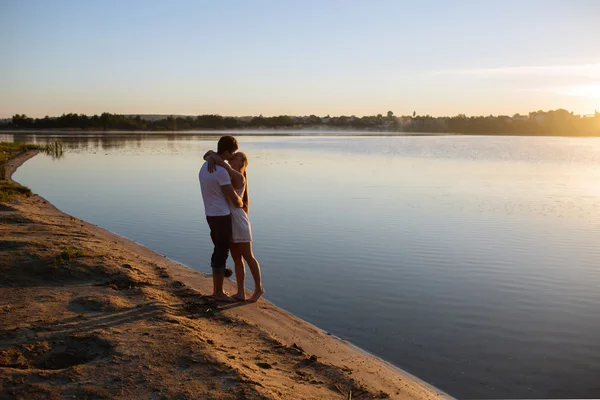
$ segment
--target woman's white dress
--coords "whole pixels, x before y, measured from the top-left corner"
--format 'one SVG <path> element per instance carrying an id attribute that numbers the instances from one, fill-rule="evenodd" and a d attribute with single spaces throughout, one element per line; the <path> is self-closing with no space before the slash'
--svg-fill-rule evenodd
<path id="1" fill-rule="evenodd" d="M 229 204 L 232 220 L 232 242 L 237 243 L 241 243 L 252 242 L 251 225 L 248 216 L 244 210 L 240 208 L 233 206 L 230 201 Z M 243 197 L 245 190 L 246 186 L 245 181 L 243 187 L 239 189 L 234 189 L 239 196 Z"/>

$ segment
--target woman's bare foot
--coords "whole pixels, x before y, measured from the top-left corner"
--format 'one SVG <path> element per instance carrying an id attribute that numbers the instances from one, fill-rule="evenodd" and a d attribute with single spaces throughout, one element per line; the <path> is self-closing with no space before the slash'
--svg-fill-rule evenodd
<path id="1" fill-rule="evenodd" d="M 229 302 L 236 302 L 237 300 L 224 293 L 216 295 L 213 295 L 214 300 L 218 301 Z"/>
<path id="2" fill-rule="evenodd" d="M 245 294 L 246 293 L 237 293 L 231 297 L 233 297 L 235 299 L 243 302 L 247 300 Z"/>
<path id="3" fill-rule="evenodd" d="M 264 293 L 265 293 L 264 288 L 261 287 L 261 288 L 255 290 L 254 294 L 246 301 L 250 302 L 257 302 Z"/>

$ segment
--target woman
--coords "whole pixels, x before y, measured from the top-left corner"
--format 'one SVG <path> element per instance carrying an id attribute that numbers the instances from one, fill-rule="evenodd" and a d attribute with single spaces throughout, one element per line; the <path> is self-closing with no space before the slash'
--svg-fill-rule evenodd
<path id="1" fill-rule="evenodd" d="M 252 247 L 252 240 L 251 225 L 248 217 L 249 205 L 248 189 L 246 168 L 248 164 L 248 160 L 245 154 L 241 152 L 237 152 L 233 157 L 228 164 L 216 152 L 210 151 L 204 156 L 209 164 L 209 170 L 218 165 L 226 169 L 230 175 L 233 187 L 237 193 L 243 199 L 243 208 L 238 208 L 229 203 L 232 219 L 232 241 L 230 245 L 231 256 L 234 262 L 237 285 L 237 293 L 233 297 L 240 301 L 256 302 L 264 293 L 264 289 L 262 285 L 260 266 L 253 254 Z M 254 280 L 255 290 L 252 296 L 246 300 L 245 289 L 245 274 L 244 259 L 249 267 Z"/>

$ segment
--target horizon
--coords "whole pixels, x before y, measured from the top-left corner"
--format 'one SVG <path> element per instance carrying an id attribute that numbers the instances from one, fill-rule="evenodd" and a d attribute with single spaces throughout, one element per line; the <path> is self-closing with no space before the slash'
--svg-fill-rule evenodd
<path id="1" fill-rule="evenodd" d="M 49 3 L 38 0 L 0 5 L 0 33 L 4 39 L 0 78 L 0 119 L 22 114 L 35 118 L 73 113 L 91 115 L 104 112 L 127 115 L 196 115 L 215 114 L 226 116 L 330 115 L 367 116 L 393 111 L 394 115 L 474 116 L 527 114 L 531 111 L 565 109 L 581 115 L 592 114 L 600 108 L 600 54 L 590 54 L 600 30 L 595 18 L 600 12 L 600 2 L 585 0 L 569 2 L 533 0 L 525 2 L 510 0 L 501 4 L 466 1 L 450 4 L 437 0 L 417 3 L 386 0 L 373 3 L 347 2 L 283 4 L 260 1 L 250 4 L 239 1 L 220 3 L 181 1 L 176 6 L 155 2 L 138 3 L 109 1 L 93 4 L 65 1 Z"/>
<path id="2" fill-rule="evenodd" d="M 308 117 L 314 115 L 320 118 L 326 118 L 353 117 L 357 118 L 368 117 L 373 117 L 379 115 L 386 116 L 386 113 L 380 112 L 375 114 L 365 115 L 344 114 L 334 115 L 329 114 L 323 115 L 310 114 L 310 115 L 291 114 L 281 115 L 266 115 L 262 114 L 254 115 L 231 115 L 209 114 L 177 114 L 155 113 L 112 113 L 104 111 L 99 113 L 91 114 L 63 112 L 59 115 L 46 115 L 42 117 L 36 117 L 22 113 L 16 113 L 12 116 L 4 117 L 0 116 L 0 120 L 11 120 L 14 116 L 25 114 L 26 118 L 43 119 L 47 117 L 51 119 L 56 119 L 62 116 L 73 114 L 86 116 L 87 118 L 98 117 L 104 113 L 108 113 L 114 115 L 122 115 L 128 117 L 161 117 L 166 118 L 170 117 L 179 118 L 197 117 L 213 115 L 225 118 L 234 118 L 238 119 L 260 117 L 270 118 L 275 117 L 290 117 L 299 118 Z M 459 117 L 463 115 L 467 118 L 494 117 L 513 117 L 517 115 L 522 116 L 528 116 L 533 113 L 545 113 L 562 110 L 566 111 L 577 117 L 594 116 L 600 113 L 597 109 L 589 113 L 583 113 L 579 114 L 574 111 L 562 108 L 552 110 L 543 110 L 539 109 L 521 113 L 505 114 L 493 114 L 471 115 L 463 113 L 459 113 L 454 115 L 443 115 L 417 114 L 413 117 L 451 118 Z M 413 118 L 412 113 L 400 114 L 393 113 L 393 118 L 400 118 L 409 117 Z"/>

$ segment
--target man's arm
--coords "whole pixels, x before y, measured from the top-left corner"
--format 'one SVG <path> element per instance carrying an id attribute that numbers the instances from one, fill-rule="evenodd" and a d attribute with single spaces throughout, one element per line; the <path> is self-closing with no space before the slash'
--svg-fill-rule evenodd
<path id="1" fill-rule="evenodd" d="M 220 185 L 222 190 L 226 196 L 232 203 L 235 207 L 240 208 L 244 207 L 243 206 L 243 202 L 242 200 L 235 191 L 232 184 L 228 184 L 224 185 Z"/>

